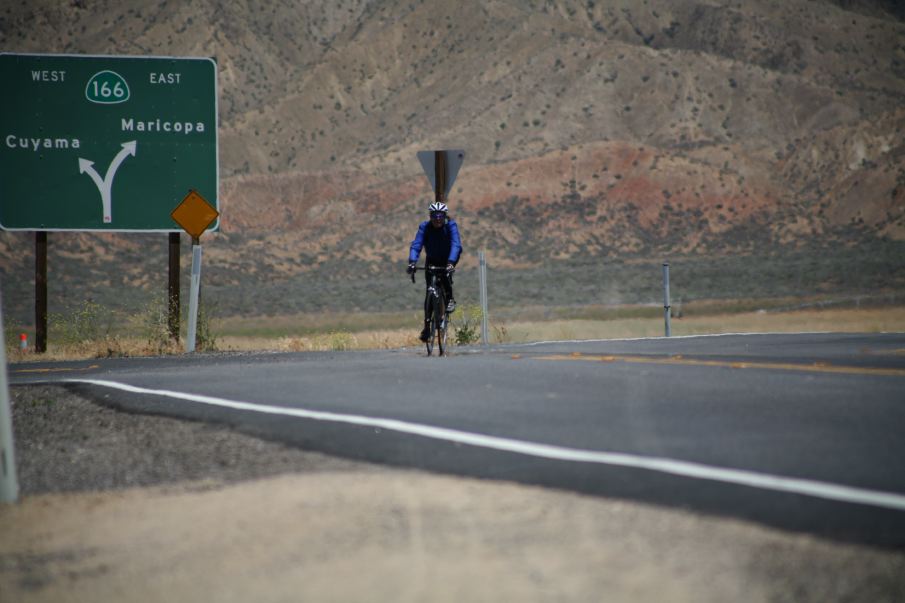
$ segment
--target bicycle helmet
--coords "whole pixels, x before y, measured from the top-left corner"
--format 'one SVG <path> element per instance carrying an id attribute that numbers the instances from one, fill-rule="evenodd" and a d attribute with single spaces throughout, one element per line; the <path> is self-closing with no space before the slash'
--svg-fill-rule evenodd
<path id="1" fill-rule="evenodd" d="M 445 203 L 441 202 L 435 202 L 430 204 L 429 209 L 429 213 L 439 212 L 448 213 L 448 207 Z"/>

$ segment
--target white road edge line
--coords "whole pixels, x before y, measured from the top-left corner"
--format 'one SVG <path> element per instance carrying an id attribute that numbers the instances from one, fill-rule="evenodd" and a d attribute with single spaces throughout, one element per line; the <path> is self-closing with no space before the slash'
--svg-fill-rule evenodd
<path id="1" fill-rule="evenodd" d="M 559 340 L 542 341 L 508 344 L 501 344 L 507 347 L 526 347 L 546 344 L 595 343 L 620 342 L 648 341 L 659 340 L 675 340 L 701 338 L 718 338 L 738 336 L 813 335 L 856 335 L 860 333 L 855 333 L 834 331 L 772 332 L 765 332 L 706 333 L 689 335 L 655 336 L 628 338 Z M 905 333 L 898 331 L 881 331 L 873 334 L 880 335 L 900 335 Z"/>
<path id="2" fill-rule="evenodd" d="M 696 478 L 833 500 L 905 511 L 905 495 L 859 488 L 811 480 L 778 476 L 743 470 L 716 467 L 692 462 L 628 454 L 575 449 L 473 433 L 398 420 L 256 404 L 176 391 L 148 389 L 108 380 L 84 379 L 64 379 L 70 383 L 83 383 L 116 389 L 132 393 L 153 395 L 233 409 L 378 428 L 451 442 L 556 460 L 593 463 L 643 469 L 686 477 Z"/>
<path id="3" fill-rule="evenodd" d="M 699 338 L 718 338 L 736 336 L 792 335 L 818 335 L 839 334 L 831 331 L 806 331 L 804 332 L 749 332 L 727 333 L 716 333 L 681 335 L 674 335 L 669 337 L 661 336 L 655 336 L 628 338 L 602 339 L 564 340 L 557 340 L 530 342 L 518 344 L 505 344 L 512 347 L 519 346 L 533 346 L 547 344 L 576 343 L 595 343 L 618 342 L 648 341 L 657 340 L 675 340 Z"/>

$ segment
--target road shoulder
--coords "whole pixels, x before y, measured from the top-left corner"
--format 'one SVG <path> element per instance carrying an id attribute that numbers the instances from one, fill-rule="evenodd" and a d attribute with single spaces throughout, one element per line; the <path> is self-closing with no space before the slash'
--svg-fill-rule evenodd
<path id="1" fill-rule="evenodd" d="M 482 481 L 367 465 L 307 452 L 239 434 L 225 427 L 120 412 L 79 398 L 61 387 L 14 387 L 12 391 L 23 500 L 0 508 L 0 599 L 22 601 L 216 601 L 345 600 L 590 600 L 629 601 L 902 600 L 905 596 L 905 555 L 789 534 L 738 521 L 504 482 Z"/>

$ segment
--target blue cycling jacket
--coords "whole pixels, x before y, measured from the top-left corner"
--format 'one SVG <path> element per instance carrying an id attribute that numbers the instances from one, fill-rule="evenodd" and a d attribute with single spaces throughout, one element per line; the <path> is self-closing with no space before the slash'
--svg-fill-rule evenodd
<path id="1" fill-rule="evenodd" d="M 421 223 L 410 248 L 409 262 L 413 263 L 417 261 L 422 249 L 425 249 L 427 259 L 429 263 L 447 263 L 456 264 L 462 251 L 462 247 L 456 222 L 449 218 L 442 228 L 435 228 L 430 225 L 430 221 L 425 221 Z"/>

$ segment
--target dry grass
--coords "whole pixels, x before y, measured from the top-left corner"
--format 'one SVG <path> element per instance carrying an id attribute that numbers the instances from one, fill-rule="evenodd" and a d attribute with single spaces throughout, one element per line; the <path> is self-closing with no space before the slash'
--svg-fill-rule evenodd
<path id="1" fill-rule="evenodd" d="M 231 317 L 223 319 L 213 319 L 213 330 L 225 336 L 273 339 L 285 336 L 313 336 L 333 332 L 376 332 L 401 330 L 418 320 L 419 312 L 412 310 L 405 312 L 317 312 L 278 316 L 258 317 Z"/>
<path id="2" fill-rule="evenodd" d="M 360 349 L 392 349 L 420 345 L 415 328 L 407 330 L 381 330 L 353 333 L 338 331 L 315 335 L 297 335 L 277 337 L 237 336 L 224 336 L 218 339 L 221 349 L 232 351 L 270 350 L 283 352 L 306 351 L 336 351 Z"/>
<path id="3" fill-rule="evenodd" d="M 170 355 L 182 353 L 184 349 L 184 343 L 177 344 L 172 342 L 162 348 L 150 345 L 146 339 L 116 336 L 64 345 L 48 342 L 47 351 L 43 354 L 34 354 L 33 340 L 29 340 L 30 347 L 25 351 L 16 348 L 6 347 L 7 358 L 10 363 L 21 362 L 69 360 L 114 357 L 147 356 L 166 354 Z"/>
<path id="4" fill-rule="evenodd" d="M 670 321 L 672 336 L 723 333 L 766 332 L 905 332 L 905 307 L 888 308 L 812 310 L 776 313 L 768 312 L 756 312 L 674 318 Z M 664 318 L 655 319 L 591 320 L 566 320 L 543 322 L 514 322 L 506 324 L 508 335 L 507 340 L 511 342 L 582 339 L 607 339 L 664 336 Z"/>
<path id="5" fill-rule="evenodd" d="M 783 312 L 756 312 L 690 316 L 671 319 L 672 336 L 722 333 L 767 332 L 905 332 L 905 307 L 810 310 Z M 408 328 L 398 329 L 374 329 L 357 331 L 333 330 L 320 334 L 271 336 L 249 335 L 223 335 L 217 337 L 218 349 L 225 351 L 333 351 L 375 349 L 393 349 L 419 346 L 417 323 Z M 664 320 L 660 318 L 630 318 L 607 320 L 592 320 L 586 319 L 491 322 L 491 338 L 493 343 L 513 343 L 550 340 L 609 339 L 664 336 Z M 65 360 L 119 356 L 141 356 L 158 354 L 145 340 L 125 338 L 108 338 L 97 342 L 87 342 L 74 346 L 61 346 L 50 344 L 47 354 L 39 355 L 14 349 L 7 349 L 9 362 Z M 294 330 L 292 319 L 285 317 L 274 321 L 289 331 Z M 179 355 L 184 349 L 183 345 L 172 345 L 162 353 Z M 250 323 L 244 320 L 243 324 L 246 328 Z"/>
<path id="6" fill-rule="evenodd" d="M 671 322 L 672 336 L 703 334 L 745 332 L 809 332 L 822 331 L 845 332 L 905 332 L 905 307 L 889 308 L 810 310 L 787 312 L 756 312 L 673 318 Z M 508 342 L 513 343 L 548 340 L 593 339 L 609 339 L 664 336 L 663 317 L 653 319 L 642 318 L 599 320 L 508 321 L 491 325 L 491 338 L 493 343 Z M 224 336 L 218 339 L 225 350 L 319 351 L 349 349 L 393 349 L 419 345 L 416 325 L 409 329 L 390 329 L 350 333 L 342 332 L 305 336 L 263 337 Z"/>
<path id="7" fill-rule="evenodd" d="M 723 316 L 708 317 L 704 316 L 673 321 L 672 331 L 675 335 L 727 332 L 819 332 L 823 331 L 836 332 L 905 332 L 905 307 L 888 307 L 886 308 L 814 310 L 777 313 L 760 312 Z"/>

